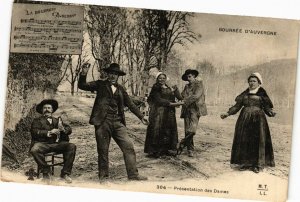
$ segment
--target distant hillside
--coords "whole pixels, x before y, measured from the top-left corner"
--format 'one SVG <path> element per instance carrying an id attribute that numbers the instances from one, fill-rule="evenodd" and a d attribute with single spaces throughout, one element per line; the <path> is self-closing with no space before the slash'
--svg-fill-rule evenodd
<path id="1" fill-rule="evenodd" d="M 243 69 L 231 74 L 222 76 L 215 76 L 208 80 L 205 84 L 206 85 L 207 103 L 213 105 L 223 105 L 234 104 L 235 97 L 248 87 L 247 79 L 250 74 L 254 72 L 258 72 L 262 75 L 263 81 L 263 86 L 267 91 L 274 104 L 278 107 L 289 107 L 293 106 L 294 102 L 295 85 L 296 77 L 296 71 L 297 63 L 296 59 L 283 59 L 281 60 L 277 60 Z"/>

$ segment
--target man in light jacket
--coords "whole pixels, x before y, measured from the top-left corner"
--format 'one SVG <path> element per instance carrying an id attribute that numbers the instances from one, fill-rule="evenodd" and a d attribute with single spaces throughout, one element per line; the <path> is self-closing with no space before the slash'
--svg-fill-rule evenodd
<path id="1" fill-rule="evenodd" d="M 180 154 L 185 146 L 187 147 L 189 157 L 193 157 L 194 146 L 193 137 L 196 133 L 197 128 L 200 117 L 207 115 L 207 110 L 205 102 L 205 98 L 203 82 L 202 80 L 197 80 L 196 77 L 198 76 L 199 72 L 196 70 L 191 69 L 187 69 L 183 75 L 181 80 L 188 81 L 188 85 L 187 83 L 181 95 L 184 99 L 184 104 L 182 107 L 181 118 L 184 118 L 185 138 L 181 140 L 177 147 L 178 151 L 178 154 Z"/>

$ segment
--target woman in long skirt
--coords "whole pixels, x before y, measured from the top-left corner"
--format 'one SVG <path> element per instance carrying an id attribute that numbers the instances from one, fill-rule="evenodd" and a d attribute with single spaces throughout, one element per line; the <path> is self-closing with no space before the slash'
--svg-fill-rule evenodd
<path id="1" fill-rule="evenodd" d="M 152 157 L 157 158 L 163 155 L 172 155 L 176 154 L 176 146 L 178 142 L 178 136 L 176 119 L 175 114 L 175 107 L 180 105 L 184 103 L 179 102 L 175 103 L 175 98 L 182 100 L 179 90 L 175 87 L 170 87 L 166 84 L 167 76 L 163 73 L 159 72 L 156 78 L 157 78 L 156 82 L 153 86 L 149 95 L 148 101 L 150 109 L 149 116 L 149 124 L 147 128 L 147 132 L 146 136 L 144 152 L 148 153 L 148 157 Z"/>
<path id="2" fill-rule="evenodd" d="M 268 166 L 275 166 L 273 150 L 269 127 L 265 114 L 266 114 L 270 117 L 274 117 L 276 113 L 272 111 L 273 105 L 265 90 L 261 87 L 262 81 L 262 76 L 258 73 L 253 73 L 248 78 L 249 88 L 236 97 L 236 104 L 227 111 L 229 112 L 221 114 L 222 119 L 235 114 L 241 109 L 242 109 L 236 123 L 230 162 L 233 165 L 238 165 L 240 170 L 245 170 L 250 169 L 254 172 L 257 173 L 265 167 Z"/>

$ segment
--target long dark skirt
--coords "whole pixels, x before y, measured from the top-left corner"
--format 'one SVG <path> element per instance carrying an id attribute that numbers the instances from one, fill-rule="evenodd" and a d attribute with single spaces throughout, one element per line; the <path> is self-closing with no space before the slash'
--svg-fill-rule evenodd
<path id="1" fill-rule="evenodd" d="M 257 166 L 261 168 L 268 166 L 275 166 L 273 150 L 270 132 L 266 117 L 262 109 L 258 107 L 244 107 L 242 110 L 236 123 L 234 138 L 232 147 L 231 160 L 231 164 L 235 164 L 243 166 Z"/>
<path id="2" fill-rule="evenodd" d="M 178 142 L 178 136 L 176 119 L 175 114 L 175 108 L 171 107 L 151 107 L 149 115 L 149 124 L 147 128 L 147 132 L 146 136 L 144 152 L 149 154 L 166 152 L 169 150 L 176 150 L 176 145 Z"/>

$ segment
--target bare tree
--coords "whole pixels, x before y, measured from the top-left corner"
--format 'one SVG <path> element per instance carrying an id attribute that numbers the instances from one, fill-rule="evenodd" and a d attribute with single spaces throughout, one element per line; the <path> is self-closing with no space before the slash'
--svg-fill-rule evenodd
<path id="1" fill-rule="evenodd" d="M 191 13 L 186 12 L 172 11 L 160 11 L 159 16 L 160 33 L 159 36 L 161 37 L 159 45 L 160 45 L 158 57 L 159 69 L 164 69 L 167 64 L 168 55 L 169 55 L 174 45 L 178 44 L 184 46 L 188 43 L 193 43 L 197 38 L 196 34 L 190 30 L 188 20 L 189 17 L 194 17 Z"/>
<path id="2" fill-rule="evenodd" d="M 92 51 L 93 57 L 97 60 L 98 64 L 99 71 L 103 77 L 104 73 L 102 70 L 109 64 L 113 61 L 119 60 L 121 55 L 117 54 L 119 57 L 116 57 L 116 54 L 117 48 L 120 48 L 119 43 L 122 37 L 123 30 L 125 25 L 126 10 L 122 8 L 114 7 L 89 6 L 88 10 L 88 14 L 86 17 L 87 26 L 91 41 Z"/>
<path id="3" fill-rule="evenodd" d="M 81 70 L 82 66 L 83 63 L 88 62 L 89 62 L 88 53 L 89 52 L 85 51 L 86 47 L 88 44 L 86 44 L 86 45 L 82 47 L 82 54 L 80 55 L 68 55 L 68 64 L 66 68 L 67 69 L 65 75 L 65 80 L 70 83 L 71 90 L 71 94 L 73 97 L 75 90 L 75 85 L 79 78 L 79 74 Z"/>
<path id="4" fill-rule="evenodd" d="M 102 70 L 111 62 L 118 62 L 122 67 L 127 69 L 128 75 L 121 78 L 122 84 L 127 84 L 133 95 L 143 95 L 148 92 L 149 80 L 149 70 L 154 67 L 162 70 L 167 66 L 168 56 L 175 45 L 178 44 L 182 46 L 197 39 L 196 35 L 189 28 L 188 18 L 193 15 L 186 12 L 180 12 L 144 9 L 126 9 L 114 7 L 109 7 L 89 6 L 86 18 L 87 23 L 87 27 L 91 41 L 92 53 L 98 64 L 99 71 L 104 79 L 105 75 Z"/>
<path id="5" fill-rule="evenodd" d="M 143 93 L 146 93 L 148 89 L 148 82 L 149 74 L 148 76 L 149 69 L 155 67 L 162 71 L 165 67 L 166 68 L 168 60 L 168 56 L 175 45 L 178 44 L 184 46 L 188 42 L 192 42 L 197 39 L 195 33 L 191 31 L 189 27 L 188 18 L 193 16 L 192 14 L 185 12 L 170 11 L 156 10 L 143 10 L 140 20 L 139 24 L 143 30 L 143 41 L 144 59 L 145 57 L 143 72 L 142 76 L 143 84 Z"/>
<path id="6" fill-rule="evenodd" d="M 62 74 L 59 80 L 59 84 L 61 84 L 61 82 L 65 79 L 68 68 L 70 64 L 70 61 L 68 55 L 64 55 L 64 62 L 62 64 L 61 70 Z"/>
<path id="7" fill-rule="evenodd" d="M 125 27 L 123 41 L 122 39 L 123 52 L 125 53 L 126 63 L 128 69 L 128 74 L 126 82 L 129 81 L 128 84 L 132 94 L 135 96 L 139 96 L 142 82 L 141 81 L 141 72 L 143 68 L 145 59 L 143 53 L 143 31 L 141 26 L 136 26 L 137 20 L 141 14 L 141 10 L 128 10 L 127 21 L 127 26 Z"/>

